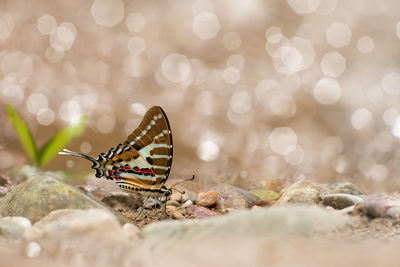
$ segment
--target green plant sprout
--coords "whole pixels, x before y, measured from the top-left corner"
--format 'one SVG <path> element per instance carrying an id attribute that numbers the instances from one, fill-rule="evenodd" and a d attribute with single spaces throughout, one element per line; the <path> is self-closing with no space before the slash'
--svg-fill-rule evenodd
<path id="1" fill-rule="evenodd" d="M 88 117 L 86 115 L 82 116 L 77 123 L 68 126 L 64 128 L 59 131 L 51 138 L 39 149 L 37 148 L 31 132 L 27 124 L 15 110 L 11 105 L 7 105 L 7 113 L 9 118 L 17 132 L 21 143 L 29 156 L 34 160 L 36 166 L 39 168 L 47 163 L 73 139 L 83 133 L 86 123 Z"/>

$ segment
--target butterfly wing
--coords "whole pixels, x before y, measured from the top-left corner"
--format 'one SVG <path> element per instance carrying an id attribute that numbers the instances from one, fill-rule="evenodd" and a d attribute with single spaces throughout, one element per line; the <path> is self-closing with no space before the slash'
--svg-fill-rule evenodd
<path id="1" fill-rule="evenodd" d="M 101 156 L 107 161 L 101 166 L 106 177 L 115 180 L 119 186 L 125 189 L 138 191 L 143 190 L 147 191 L 158 190 L 162 187 L 168 178 L 172 162 L 172 137 L 169 123 L 165 113 L 160 106 L 154 106 L 148 110 L 139 126 L 128 137 L 125 142 L 110 150 L 105 154 L 99 156 L 99 162 Z"/>

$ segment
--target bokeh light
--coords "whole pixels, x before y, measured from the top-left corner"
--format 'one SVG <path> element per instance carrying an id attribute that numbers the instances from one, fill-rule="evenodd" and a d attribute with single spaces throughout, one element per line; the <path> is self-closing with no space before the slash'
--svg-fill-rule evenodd
<path id="1" fill-rule="evenodd" d="M 321 67 L 325 75 L 335 78 L 339 76 L 345 71 L 346 67 L 346 61 L 345 59 L 342 55 L 337 52 L 329 52 L 325 54 L 324 55 L 321 61 Z"/>
<path id="2" fill-rule="evenodd" d="M 286 155 L 296 150 L 297 144 L 297 136 L 296 134 L 291 128 L 287 127 L 279 127 L 274 129 L 271 133 L 268 138 L 269 145 L 272 151 L 282 155 Z M 298 157 L 295 152 L 294 158 Z"/>
<path id="3" fill-rule="evenodd" d="M 349 45 L 352 36 L 352 32 L 350 28 L 347 24 L 341 23 L 334 23 L 329 26 L 329 27 L 326 32 L 326 39 L 329 44 L 336 48 L 341 48 L 346 46 Z"/>
<path id="4" fill-rule="evenodd" d="M 216 15 L 210 12 L 202 12 L 194 17 L 192 27 L 193 31 L 199 39 L 206 40 L 210 39 L 215 38 L 218 33 L 220 30 L 221 26 L 219 21 Z"/>
<path id="5" fill-rule="evenodd" d="M 191 66 L 189 61 L 186 56 L 180 54 L 172 53 L 163 59 L 163 60 L 161 64 L 161 71 L 164 77 L 169 81 L 175 83 L 177 83 L 185 81 L 189 76 L 191 72 Z"/>
<path id="6" fill-rule="evenodd" d="M 10 103 L 27 122 L 37 143 L 42 144 L 53 134 L 87 114 L 88 122 L 83 135 L 69 145 L 71 150 L 87 153 L 98 153 L 121 142 L 137 127 L 148 108 L 157 105 L 162 107 L 168 116 L 172 128 L 174 143 L 174 162 L 171 177 L 178 178 L 189 171 L 199 173 L 199 184 L 204 176 L 216 177 L 216 173 L 235 173 L 250 186 L 263 184 L 268 178 L 295 180 L 304 177 L 320 180 L 339 180 L 346 176 L 367 186 L 394 184 L 393 188 L 400 188 L 398 158 L 400 131 L 400 66 L 396 54 L 399 49 L 400 23 L 397 14 L 400 6 L 398 2 L 318 0 L 263 1 L 259 0 L 220 2 L 209 0 L 195 0 L 183 3 L 146 1 L 135 3 L 119 0 L 68 1 L 61 5 L 36 3 L 34 9 L 21 0 L 5 0 L 0 11 L 0 102 L 2 110 Z M 23 152 L 17 135 L 5 112 L 1 118 L 0 138 L 3 153 L 5 162 L 1 169 L 18 168 L 30 160 Z M 57 157 L 45 167 L 51 170 L 67 168 L 84 170 L 88 165 L 79 161 Z"/>
<path id="7" fill-rule="evenodd" d="M 123 19 L 124 15 L 124 2 L 120 0 L 94 0 L 91 9 L 91 14 L 96 23 L 102 26 L 108 27 L 112 27 L 116 25 Z"/>
<path id="8" fill-rule="evenodd" d="M 220 150 L 218 146 L 215 142 L 208 140 L 199 144 L 198 148 L 197 149 L 198 156 L 204 161 L 208 161 L 207 162 L 217 159 L 218 155 Z"/>
<path id="9" fill-rule="evenodd" d="M 129 31 L 134 32 L 139 32 L 143 30 L 146 24 L 146 20 L 144 16 L 142 14 L 138 13 L 132 13 L 128 15 L 125 21 L 127 27 Z"/>
<path id="10" fill-rule="evenodd" d="M 314 99 L 321 104 L 328 105 L 330 105 L 336 103 L 339 99 L 341 95 L 341 88 L 337 81 L 331 78 L 324 78 L 320 80 L 319 80 L 315 86 L 314 85 L 313 93 Z"/>

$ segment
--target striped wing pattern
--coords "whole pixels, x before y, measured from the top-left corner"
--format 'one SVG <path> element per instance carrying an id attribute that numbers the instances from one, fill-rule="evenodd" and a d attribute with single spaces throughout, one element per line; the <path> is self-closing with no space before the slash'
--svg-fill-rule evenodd
<path id="1" fill-rule="evenodd" d="M 147 111 L 138 128 L 133 131 L 127 138 L 124 143 L 118 145 L 107 152 L 99 155 L 97 161 L 93 163 L 92 168 L 96 170 L 96 177 L 100 177 L 104 176 L 108 179 L 115 180 L 118 185 L 122 188 L 129 191 L 147 191 L 160 192 L 169 175 L 172 162 L 172 137 L 169 123 L 165 113 L 160 106 L 154 106 Z"/>

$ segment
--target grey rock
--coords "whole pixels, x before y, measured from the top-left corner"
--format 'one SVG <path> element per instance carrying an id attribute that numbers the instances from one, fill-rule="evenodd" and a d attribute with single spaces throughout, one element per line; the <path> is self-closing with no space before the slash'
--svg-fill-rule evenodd
<path id="1" fill-rule="evenodd" d="M 364 201 L 362 198 L 355 195 L 346 194 L 342 193 L 338 193 L 334 194 L 327 194 L 322 196 L 322 199 L 323 205 L 332 207 L 336 209 L 343 209 L 354 205 L 358 203 L 363 203 Z"/>
<path id="2" fill-rule="evenodd" d="M 364 203 L 363 204 L 363 208 L 367 215 L 374 217 L 390 217 L 397 218 L 399 214 L 398 211 L 400 208 L 400 200 L 396 199 L 391 199 L 385 194 L 374 194 L 370 195 L 367 195 Z"/>
<path id="3" fill-rule="evenodd" d="M 38 228 L 41 233 L 41 236 L 49 236 L 60 235 L 71 236 L 92 235 L 111 236 L 122 233 L 122 228 L 117 218 L 109 212 L 102 209 L 89 209 L 85 210 L 71 209 L 62 209 L 53 211 L 34 224 L 33 228 L 37 228 L 32 231 L 37 231 Z M 27 232 L 27 235 L 31 235 L 32 233 Z"/>
<path id="4" fill-rule="evenodd" d="M 245 190 L 235 186 L 225 184 L 216 186 L 211 189 L 216 191 L 218 196 L 217 199 L 216 206 L 215 206 L 217 210 L 224 210 L 230 208 L 239 209 L 243 209 L 250 208 L 255 205 L 261 200 L 256 196 Z"/>
<path id="5" fill-rule="evenodd" d="M 6 217 L 0 218 L 0 235 L 8 238 L 12 238 L 17 239 L 22 236 L 26 229 L 27 229 L 31 227 L 31 223 L 28 219 L 24 217 L 15 216 L 13 217 Z"/>
<path id="6" fill-rule="evenodd" d="M 337 193 L 341 193 L 353 195 L 360 195 L 364 194 L 362 192 L 357 186 L 350 182 L 337 182 L 339 183 L 329 184 L 323 184 L 324 188 L 325 186 L 329 192 L 329 193 L 333 194 Z"/>
<path id="7" fill-rule="evenodd" d="M 292 206 L 276 206 L 269 208 L 262 208 L 250 211 L 241 211 L 231 214 L 198 220 L 172 221 L 165 221 L 145 226 L 139 235 L 147 239 L 183 239 L 187 240 L 194 239 L 227 238 L 250 238 L 281 237 L 292 235 L 307 235 L 314 232 L 322 232 L 329 231 L 354 224 L 350 216 L 335 214 L 317 206 Z"/>
<path id="8" fill-rule="evenodd" d="M 107 207 L 76 189 L 56 179 L 49 175 L 37 175 L 32 177 L 16 186 L 13 190 L 0 200 L 0 212 L 2 216 L 22 216 L 28 218 L 33 224 L 51 212 L 58 209 L 81 209 L 96 208 L 103 209 L 111 213 L 113 212 Z M 122 221 L 126 220 L 119 214 L 119 219 Z"/>
<path id="9" fill-rule="evenodd" d="M 305 180 L 300 180 L 289 187 L 286 191 L 279 199 L 276 204 L 319 204 L 322 200 L 321 198 L 323 194 L 327 193 L 327 190 L 322 186 L 313 182 Z"/>

